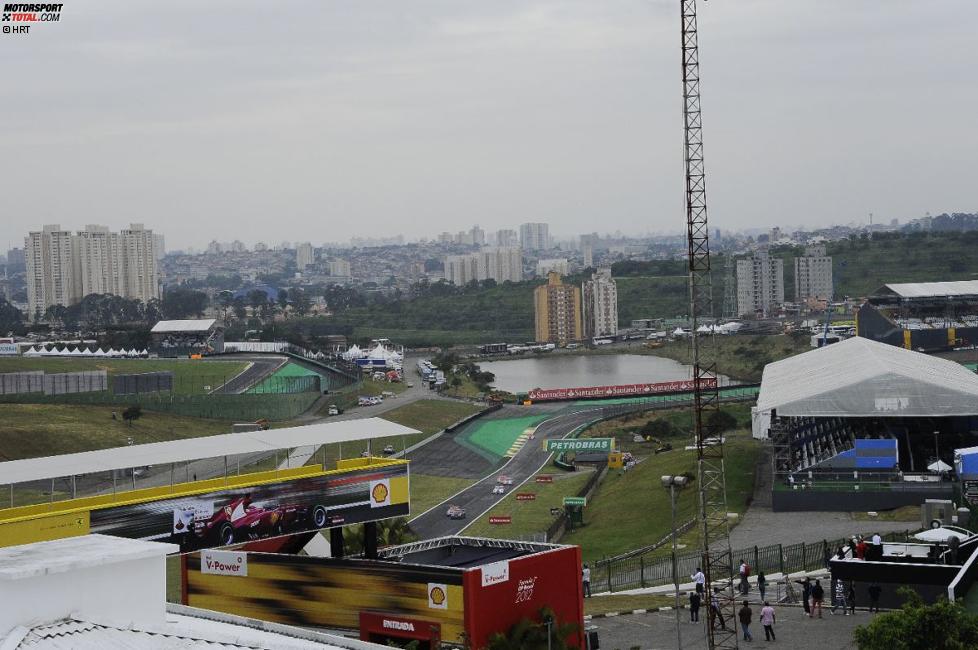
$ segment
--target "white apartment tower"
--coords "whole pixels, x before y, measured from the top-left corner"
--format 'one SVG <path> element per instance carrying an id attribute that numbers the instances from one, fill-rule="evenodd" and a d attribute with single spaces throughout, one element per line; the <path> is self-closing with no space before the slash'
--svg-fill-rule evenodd
<path id="1" fill-rule="evenodd" d="M 32 232 L 25 238 L 29 311 L 32 318 L 54 305 L 72 305 L 91 294 L 112 294 L 146 302 L 160 297 L 159 278 L 156 253 L 160 250 L 152 231 L 144 228 L 142 224 L 131 224 L 130 228 L 114 234 L 104 226 L 90 225 L 74 235 L 56 225 L 46 225 L 40 232 Z"/>
<path id="2" fill-rule="evenodd" d="M 618 335 L 618 312 L 617 285 L 611 274 L 611 268 L 600 268 L 592 275 L 591 279 L 584 282 L 582 289 L 582 300 L 584 335 L 586 339 Z"/>
<path id="3" fill-rule="evenodd" d="M 567 259 L 559 258 L 543 259 L 537 261 L 536 268 L 536 273 L 537 277 L 547 277 L 549 272 L 554 271 L 563 276 L 569 275 L 569 263 Z"/>
<path id="4" fill-rule="evenodd" d="M 801 303 L 825 300 L 830 302 L 833 298 L 833 273 L 832 258 L 826 255 L 825 246 L 812 246 L 806 248 L 805 255 L 794 259 L 795 271 L 795 301 Z"/>
<path id="5" fill-rule="evenodd" d="M 532 251 L 546 250 L 550 248 L 550 244 L 549 225 L 545 223 L 525 223 L 520 226 L 520 245 L 523 250 Z"/>
<path id="6" fill-rule="evenodd" d="M 499 283 L 508 281 L 515 282 L 522 282 L 522 250 L 517 247 L 496 247 L 465 255 L 457 255 L 447 256 L 444 263 L 446 280 L 457 286 L 463 286 L 474 280 L 479 281 L 492 279 Z"/>
<path id="7" fill-rule="evenodd" d="M 495 232 L 495 244 L 499 247 L 519 247 L 520 245 L 519 235 L 515 230 L 509 229 L 502 229 Z"/>
<path id="8" fill-rule="evenodd" d="M 739 315 L 753 315 L 758 313 L 767 316 L 778 310 L 784 301 L 783 259 L 771 257 L 767 250 L 763 249 L 756 252 L 751 258 L 737 260 L 737 302 Z"/>
<path id="9" fill-rule="evenodd" d="M 296 246 L 296 263 L 297 267 L 300 272 L 310 265 L 314 264 L 314 251 L 311 243 L 305 242 L 307 243 L 301 243 Z"/>

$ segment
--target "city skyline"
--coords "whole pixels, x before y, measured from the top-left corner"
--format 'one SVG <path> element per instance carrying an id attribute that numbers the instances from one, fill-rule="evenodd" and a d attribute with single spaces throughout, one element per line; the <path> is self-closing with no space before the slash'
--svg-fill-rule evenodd
<path id="1" fill-rule="evenodd" d="M 199 246 L 234 227 L 238 238 L 259 242 L 274 230 L 281 239 L 319 242 L 388 231 L 423 237 L 477 222 L 488 232 L 535 220 L 550 223 L 557 238 L 602 227 L 632 234 L 681 231 L 683 216 L 676 2 L 451 3 L 418 1 L 408 9 L 396 4 L 293 3 L 284 21 L 269 21 L 264 5 L 158 7 L 105 1 L 66 9 L 63 21 L 26 39 L 2 39 L 9 77 L 0 94 L 9 122 L 19 125 L 0 142 L 0 171 L 11 188 L 2 205 L 7 225 L 23 233 L 38 223 L 94 221 L 116 227 L 135 219 L 166 231 L 171 249 Z M 944 125 L 967 122 L 978 89 L 969 26 L 978 16 L 975 4 L 949 0 L 939 13 L 922 1 L 875 7 L 843 2 L 755 0 L 748 5 L 705 5 L 700 20 L 712 37 L 703 47 L 704 111 L 713 226 L 725 229 L 792 224 L 814 226 L 921 216 L 927 211 L 972 209 L 968 152 L 978 146 L 978 134 L 965 128 L 943 138 Z M 182 16 L 192 9 L 196 24 L 188 30 Z"/>

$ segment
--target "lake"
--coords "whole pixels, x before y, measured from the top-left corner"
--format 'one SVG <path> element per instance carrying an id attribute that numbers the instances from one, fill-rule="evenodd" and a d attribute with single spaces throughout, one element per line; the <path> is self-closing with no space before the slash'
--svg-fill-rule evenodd
<path id="1" fill-rule="evenodd" d="M 534 388 L 556 388 L 651 383 L 691 379 L 691 368 L 674 360 L 648 355 L 614 354 L 579 355 L 558 354 L 511 360 L 479 362 L 480 369 L 495 374 L 494 388 L 510 392 L 525 392 Z"/>

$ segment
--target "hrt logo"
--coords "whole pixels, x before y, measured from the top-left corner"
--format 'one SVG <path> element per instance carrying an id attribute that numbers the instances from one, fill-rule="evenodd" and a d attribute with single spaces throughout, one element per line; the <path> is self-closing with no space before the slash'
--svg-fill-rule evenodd
<path id="1" fill-rule="evenodd" d="M 513 604 L 518 604 L 522 602 L 528 602 L 532 599 L 535 585 L 538 578 L 535 576 L 533 577 L 519 580 L 517 587 L 516 598 Z"/>

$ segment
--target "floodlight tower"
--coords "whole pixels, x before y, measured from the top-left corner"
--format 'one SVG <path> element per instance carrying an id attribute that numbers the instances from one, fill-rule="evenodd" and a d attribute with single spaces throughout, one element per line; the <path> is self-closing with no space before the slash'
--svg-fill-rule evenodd
<path id="1" fill-rule="evenodd" d="M 696 0 L 681 0 L 681 26 L 687 234 L 689 286 L 694 393 L 694 430 L 697 452 L 699 503 L 699 527 L 706 585 L 705 598 L 712 598 L 714 586 L 718 589 L 719 612 L 708 606 L 706 632 L 709 648 L 737 648 L 732 556 L 730 547 L 725 488 L 723 446 L 719 432 L 710 430 L 711 414 L 719 409 L 719 393 L 713 327 L 705 336 L 698 332 L 700 317 L 714 317 L 703 152 Z M 717 612 L 731 625 L 720 628 L 715 622 Z"/>

